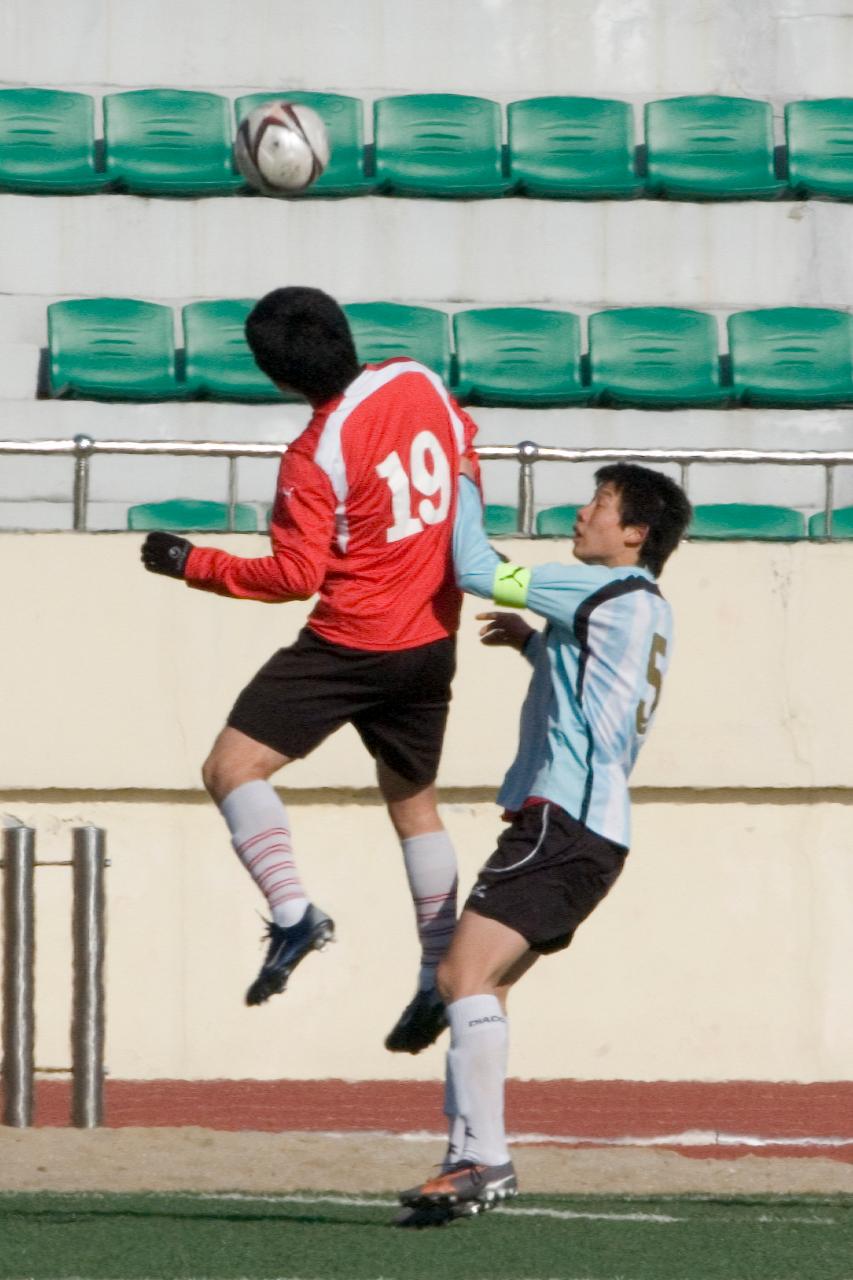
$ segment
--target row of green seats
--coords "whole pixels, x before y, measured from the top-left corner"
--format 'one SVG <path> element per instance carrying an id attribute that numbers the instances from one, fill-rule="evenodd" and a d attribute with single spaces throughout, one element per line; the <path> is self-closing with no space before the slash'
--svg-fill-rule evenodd
<path id="1" fill-rule="evenodd" d="M 811 515 L 807 523 L 803 513 L 793 509 L 774 505 L 729 503 L 697 505 L 687 536 L 697 540 L 797 540 L 805 538 L 823 539 L 827 537 L 825 513 Z M 161 529 L 179 532 L 205 531 L 222 532 L 228 529 L 228 507 L 223 503 L 192 499 L 174 499 L 165 501 L 134 505 L 128 510 L 127 523 L 130 530 L 145 531 Z M 535 532 L 540 537 L 571 537 L 578 508 L 575 504 L 543 509 L 536 515 Z M 518 509 L 511 505 L 485 504 L 484 521 L 488 536 L 512 536 L 518 533 Z M 831 538 L 853 539 L 853 506 L 833 510 Z M 234 509 L 233 530 L 240 532 L 255 532 L 258 528 L 257 513 L 251 505 L 237 503 Z"/>
<path id="2" fill-rule="evenodd" d="M 361 361 L 377 362 L 400 355 L 420 360 L 438 373 L 462 401 L 477 405 L 553 406 L 579 404 L 650 407 L 749 405 L 812 407 L 853 403 L 853 321 L 849 313 L 821 308 L 776 308 L 734 313 L 728 319 L 729 355 L 720 357 L 715 316 L 680 308 L 624 308 L 601 311 L 588 318 L 589 352 L 582 356 L 579 318 L 575 313 L 518 307 L 463 310 L 449 317 L 437 309 L 379 302 L 345 306 Z M 48 307 L 49 385 L 52 396 L 144 400 L 194 397 L 244 401 L 270 401 L 284 398 L 255 365 L 243 333 L 251 300 L 194 301 L 182 308 L 183 349 L 176 349 L 171 307 L 133 300 L 101 298 L 54 303 Z"/>
<path id="3" fill-rule="evenodd" d="M 826 515 L 822 512 L 814 514 L 807 521 L 802 512 L 788 507 L 766 504 L 721 503 L 695 505 L 687 537 L 697 540 L 799 540 L 808 537 L 814 539 L 853 539 L 853 506 L 833 509 L 831 531 L 827 536 Z M 578 509 L 578 505 L 565 505 L 544 509 L 536 514 L 535 531 L 539 537 L 571 537 Z M 518 532 L 518 510 L 513 505 L 485 504 L 484 521 L 489 536 L 510 536 Z"/>
<path id="4" fill-rule="evenodd" d="M 362 101 L 345 95 L 287 90 L 244 95 L 233 103 L 219 94 L 167 89 L 148 89 L 108 94 L 103 97 L 104 140 L 96 140 L 92 96 L 37 88 L 0 90 L 0 190 L 85 193 L 111 189 L 146 195 L 211 195 L 247 189 L 231 163 L 234 127 L 250 110 L 276 96 L 314 106 L 328 127 L 331 163 L 308 193 L 313 196 L 345 196 L 374 192 L 408 196 L 479 198 L 511 194 L 560 198 L 622 198 L 643 195 L 680 199 L 767 199 L 786 194 L 853 199 L 853 97 L 794 102 L 785 106 L 785 148 L 775 147 L 771 104 L 761 100 L 713 95 L 692 96 L 649 102 L 644 109 L 644 145 L 636 147 L 632 105 L 618 100 L 564 96 L 541 97 L 510 103 L 506 109 L 507 144 L 503 144 L 503 110 L 494 100 L 451 94 L 421 94 L 381 98 L 373 104 L 374 145 L 365 148 Z"/>

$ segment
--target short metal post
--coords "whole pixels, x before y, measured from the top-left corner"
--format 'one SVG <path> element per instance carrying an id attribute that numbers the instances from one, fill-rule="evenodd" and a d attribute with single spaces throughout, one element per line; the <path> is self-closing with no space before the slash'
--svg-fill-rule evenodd
<path id="1" fill-rule="evenodd" d="M 835 469 L 834 465 L 827 465 L 825 468 L 825 499 L 824 503 L 825 525 L 825 537 L 831 540 L 833 532 L 833 515 L 834 497 Z"/>
<path id="2" fill-rule="evenodd" d="M 529 441 L 524 441 L 518 445 L 519 463 L 519 529 L 522 536 L 530 537 L 534 534 L 535 504 L 534 463 L 539 453 L 539 446 Z"/>
<path id="3" fill-rule="evenodd" d="M 35 911 L 34 905 L 35 831 L 16 822 L 3 830 L 3 886 L 4 928 L 2 1074 L 4 1093 L 3 1124 L 19 1128 L 29 1127 L 33 1122 L 35 1013 L 34 1006 Z"/>
<path id="4" fill-rule="evenodd" d="M 74 457 L 73 516 L 73 530 L 78 531 L 85 531 L 87 527 L 87 518 L 89 483 L 89 460 L 93 451 L 95 442 L 91 437 L 81 434 L 74 437 L 75 452 Z"/>
<path id="5" fill-rule="evenodd" d="M 71 1037 L 72 1067 L 72 1098 L 71 1121 L 76 1128 L 93 1128 L 102 1124 L 103 1114 L 105 898 L 104 887 L 105 850 L 105 831 L 87 824 L 73 829 L 72 862 L 73 892 L 72 923 L 73 947 L 73 991 Z"/>
<path id="6" fill-rule="evenodd" d="M 227 509 L 227 530 L 231 532 L 235 531 L 236 517 L 237 491 L 238 477 L 238 461 L 235 456 L 228 459 L 228 486 Z"/>

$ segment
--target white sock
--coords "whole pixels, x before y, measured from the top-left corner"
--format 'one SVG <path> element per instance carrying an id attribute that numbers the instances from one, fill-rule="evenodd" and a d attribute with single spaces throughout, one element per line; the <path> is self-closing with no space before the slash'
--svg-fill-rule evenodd
<path id="1" fill-rule="evenodd" d="M 487 1165 L 499 1165 L 509 1161 L 504 1125 L 504 1096 L 508 1051 L 508 1025 L 501 1006 L 496 996 L 481 994 L 460 999 L 448 1005 L 447 1010 L 452 1043 L 448 1052 L 448 1071 L 452 1079 L 453 1105 L 464 1120 L 464 1143 L 461 1158 Z"/>
<path id="2" fill-rule="evenodd" d="M 454 1079 L 448 1054 L 446 1065 L 444 1100 L 444 1113 L 448 1121 L 448 1142 L 446 1152 L 442 1164 L 442 1169 L 446 1170 L 462 1158 L 465 1135 L 465 1121 L 459 1110 Z"/>
<path id="3" fill-rule="evenodd" d="M 415 911 L 417 930 L 421 945 L 421 964 L 417 988 L 424 990 L 434 986 L 436 966 L 450 943 L 456 920 L 457 863 L 454 849 L 446 830 L 439 830 L 401 840 L 405 867 Z"/>
<path id="4" fill-rule="evenodd" d="M 309 903 L 293 862 L 289 819 L 286 809 L 269 783 L 261 779 L 239 785 L 225 797 L 219 807 L 231 833 L 233 848 L 266 899 L 273 921 L 280 926 L 285 927 L 298 923 Z"/>

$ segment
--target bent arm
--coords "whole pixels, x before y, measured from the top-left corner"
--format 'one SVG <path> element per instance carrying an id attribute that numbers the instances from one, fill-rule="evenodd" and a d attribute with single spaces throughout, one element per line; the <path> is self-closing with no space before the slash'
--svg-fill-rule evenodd
<path id="1" fill-rule="evenodd" d="M 222 595 L 271 603 L 307 599 L 319 589 L 325 576 L 334 529 L 335 499 L 329 480 L 309 458 L 287 452 L 282 461 L 270 531 L 272 555 L 255 558 L 238 557 L 216 548 L 195 547 L 187 560 L 185 579 L 190 586 Z"/>
<path id="2" fill-rule="evenodd" d="M 461 476 L 453 542 L 453 553 L 458 585 L 465 591 L 489 599 L 504 607 L 527 608 L 547 620 L 571 629 L 577 608 L 592 591 L 612 580 L 614 571 L 604 566 L 550 563 L 531 569 L 502 560 L 488 542 L 482 522 L 482 507 L 476 486 L 469 480 Z M 532 640 L 529 651 L 524 656 L 534 659 L 542 640 Z"/>

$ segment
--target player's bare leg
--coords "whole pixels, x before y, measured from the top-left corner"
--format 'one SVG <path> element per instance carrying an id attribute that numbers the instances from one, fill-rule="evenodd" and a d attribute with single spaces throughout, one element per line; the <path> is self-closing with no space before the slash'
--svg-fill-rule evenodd
<path id="1" fill-rule="evenodd" d="M 417 928 L 421 946 L 421 960 L 416 993 L 384 1041 L 390 1051 L 416 1053 L 433 1043 L 447 1024 L 443 1002 L 436 990 L 436 969 L 450 942 L 456 919 L 457 866 L 455 851 L 438 814 L 436 789 L 433 783 L 424 786 L 405 779 L 380 760 L 377 766 L 378 781 L 403 852 L 405 868 L 415 911 Z"/>
<path id="2" fill-rule="evenodd" d="M 537 960 L 523 935 L 500 923 L 467 910 L 462 914 L 450 947 L 438 970 L 438 988 L 446 1000 L 452 1040 L 447 1058 L 445 1109 L 449 1123 L 448 1154 L 440 1174 L 402 1193 L 400 1199 L 409 1212 L 397 1220 L 400 1226 L 438 1225 L 443 1220 L 476 1214 L 518 1193 L 515 1172 L 507 1150 L 503 1113 L 508 1044 L 505 1000 L 510 989 Z"/>
<path id="3" fill-rule="evenodd" d="M 289 762 L 289 758 L 229 726 L 220 732 L 202 770 L 203 780 L 229 827 L 235 852 L 266 899 L 272 917 L 267 926 L 268 948 L 261 970 L 247 992 L 246 1000 L 249 1005 L 261 1004 L 272 995 L 283 991 L 294 968 L 311 950 L 320 949 L 334 936 L 334 922 L 307 899 L 293 860 L 289 817 L 286 809 L 267 779 Z"/>

